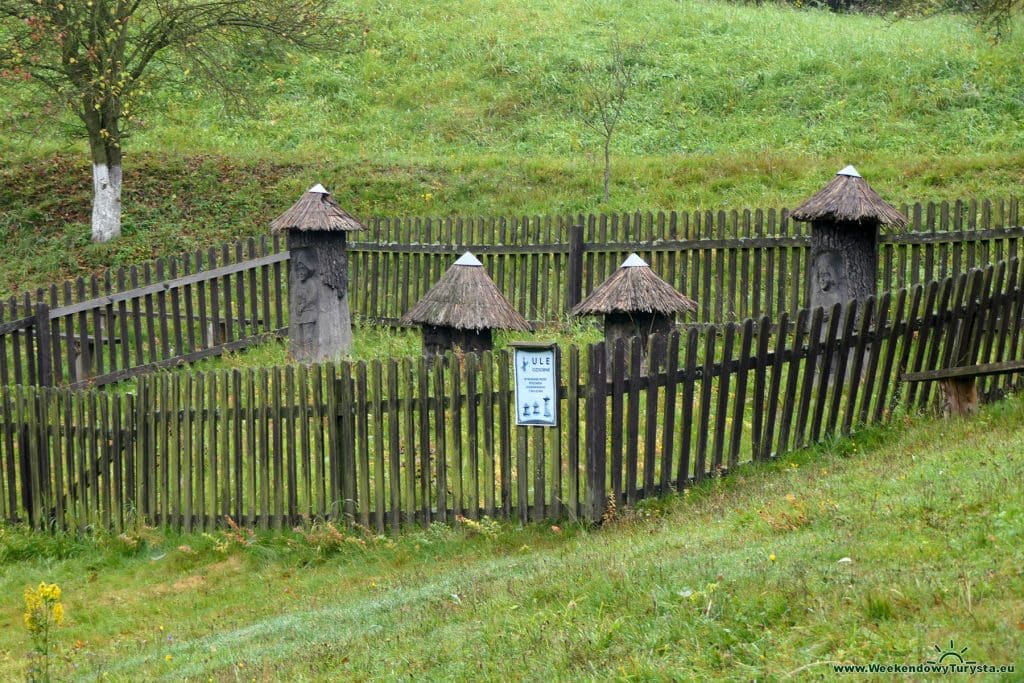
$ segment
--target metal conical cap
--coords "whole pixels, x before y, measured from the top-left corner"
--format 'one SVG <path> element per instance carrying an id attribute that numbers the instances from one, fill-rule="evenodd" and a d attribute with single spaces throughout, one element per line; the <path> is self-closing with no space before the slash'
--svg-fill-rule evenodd
<path id="1" fill-rule="evenodd" d="M 623 268 L 632 267 L 647 267 L 650 265 L 635 253 L 631 253 L 627 259 L 619 266 Z"/>
<path id="2" fill-rule="evenodd" d="M 848 165 L 840 171 L 838 171 L 836 175 L 840 175 L 860 178 L 861 176 L 857 170 L 853 165 Z"/>
<path id="3" fill-rule="evenodd" d="M 465 266 L 472 266 L 479 267 L 483 265 L 471 252 L 467 251 L 457 259 L 454 265 Z"/>

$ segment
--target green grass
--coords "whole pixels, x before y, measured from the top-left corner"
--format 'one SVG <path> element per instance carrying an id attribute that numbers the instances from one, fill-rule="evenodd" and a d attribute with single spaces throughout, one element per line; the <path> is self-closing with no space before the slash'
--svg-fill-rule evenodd
<path id="1" fill-rule="evenodd" d="M 979 663 L 1023 665 L 1019 644 L 1024 621 L 1024 502 L 1016 488 L 1024 472 L 1024 401 L 1014 399 L 986 408 L 975 420 L 956 422 L 911 418 L 698 487 L 686 495 L 643 504 L 601 528 L 496 525 L 412 530 L 392 541 L 358 533 L 329 550 L 328 533 L 309 539 L 297 533 L 253 537 L 251 545 L 215 549 L 226 538 L 135 532 L 126 539 L 51 537 L 6 528 L 0 547 L 0 620 L 0 678 L 18 677 L 28 643 L 18 624 L 21 589 L 44 579 L 63 587 L 69 623 L 59 632 L 64 671 L 79 678 L 233 680 L 415 679 L 448 680 L 514 679 L 739 680 L 832 679 L 831 662 L 923 662 L 952 640 Z"/>
<path id="2" fill-rule="evenodd" d="M 1007 196 L 1024 181 L 1024 64 L 1018 57 L 1024 44 L 1021 32 L 995 47 L 964 18 L 948 17 L 894 23 L 881 18 L 709 1 L 624 3 L 601 0 L 487 2 L 480 0 L 389 2 L 358 0 L 352 4 L 370 30 L 358 50 L 316 57 L 283 55 L 257 70 L 253 113 L 231 117 L 204 88 L 190 83 L 153 92 L 145 120 L 127 144 L 124 239 L 110 246 L 88 244 L 90 181 L 83 144 L 17 85 L 4 89 L 0 109 L 5 131 L 0 147 L 0 242 L 6 250 L 0 270 L 0 292 L 14 292 L 74 275 L 265 232 L 267 223 L 311 184 L 322 180 L 356 215 L 386 214 L 477 215 L 555 213 L 598 210 L 795 205 L 850 161 L 891 201 Z M 613 31 L 643 45 L 637 61 L 640 84 L 631 97 L 632 112 L 615 138 L 612 201 L 601 203 L 598 144 L 572 114 L 581 93 L 580 69 L 588 60 L 599 60 Z"/>

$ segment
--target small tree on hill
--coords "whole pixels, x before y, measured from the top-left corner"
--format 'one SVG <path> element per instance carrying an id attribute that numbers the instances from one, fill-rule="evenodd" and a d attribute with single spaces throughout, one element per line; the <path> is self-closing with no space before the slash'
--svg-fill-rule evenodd
<path id="1" fill-rule="evenodd" d="M 610 150 L 613 137 L 619 124 L 629 107 L 628 95 L 636 82 L 636 69 L 632 54 L 634 46 L 625 44 L 614 36 L 610 39 L 607 58 L 603 62 L 585 64 L 582 69 L 582 86 L 576 108 L 580 122 L 598 136 L 602 144 L 604 161 L 603 198 L 606 203 L 610 198 Z"/>
<path id="2" fill-rule="evenodd" d="M 94 184 L 92 238 L 103 243 L 121 234 L 122 147 L 126 128 L 143 104 L 142 95 L 157 82 L 185 78 L 203 78 L 219 91 L 230 93 L 244 82 L 244 74 L 233 75 L 228 67 L 236 51 L 257 41 L 317 50 L 332 49 L 346 41 L 340 30 L 349 22 L 329 12 L 332 0 L 0 0 L 0 75 L 34 85 L 78 116 L 89 142 Z"/>

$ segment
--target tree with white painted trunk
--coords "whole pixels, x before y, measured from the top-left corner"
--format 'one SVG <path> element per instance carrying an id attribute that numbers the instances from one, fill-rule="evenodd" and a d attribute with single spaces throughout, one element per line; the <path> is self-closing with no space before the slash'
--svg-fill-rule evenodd
<path id="1" fill-rule="evenodd" d="M 355 21 L 332 10 L 332 0 L 0 0 L 0 84 L 4 78 L 28 82 L 72 112 L 84 128 L 90 150 L 94 187 L 92 238 L 101 243 L 117 237 L 121 231 L 122 146 L 125 132 L 146 100 L 147 93 L 161 80 L 203 78 L 227 96 L 241 100 L 245 79 L 228 68 L 234 52 L 259 42 L 261 46 L 287 45 L 314 50 L 333 50 L 352 41 Z"/>

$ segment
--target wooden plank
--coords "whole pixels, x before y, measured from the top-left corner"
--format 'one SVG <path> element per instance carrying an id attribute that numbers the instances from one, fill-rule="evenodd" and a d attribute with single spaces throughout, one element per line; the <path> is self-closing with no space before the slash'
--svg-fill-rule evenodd
<path id="1" fill-rule="evenodd" d="M 802 447 L 806 442 L 806 432 L 811 414 L 814 381 L 816 377 L 816 370 L 822 347 L 822 337 L 823 309 L 817 308 L 812 313 L 810 333 L 808 339 L 808 352 L 804 372 L 794 435 L 796 447 Z M 833 322 L 839 322 L 833 314 L 829 322 L 829 334 L 834 340 L 835 332 Z"/>
<path id="2" fill-rule="evenodd" d="M 446 426 L 444 364 L 436 359 L 431 368 L 433 388 L 432 404 L 434 424 L 436 481 L 437 490 L 436 497 L 436 519 L 441 522 L 446 522 L 450 521 L 447 511 L 448 499 L 448 477 L 446 439 Z"/>
<path id="3" fill-rule="evenodd" d="M 105 319 L 102 307 L 98 307 L 91 310 L 92 330 L 92 335 L 94 342 L 92 359 L 96 374 L 104 374 L 106 365 L 104 354 Z M 95 274 L 90 277 L 90 287 L 91 293 L 94 297 L 98 295 L 100 290 L 97 276 Z M 28 354 L 30 346 L 25 350 Z"/>
<path id="4" fill-rule="evenodd" d="M 193 408 L 196 404 L 194 394 L 194 388 L 195 378 L 192 373 L 187 373 L 183 379 L 182 388 L 183 392 L 180 403 L 181 425 L 180 457 L 177 462 L 178 466 L 177 475 L 182 503 L 182 525 L 186 533 L 191 533 L 192 529 L 194 505 L 192 476 L 195 466 L 193 444 Z"/>
<path id="5" fill-rule="evenodd" d="M 78 520 L 78 526 L 80 531 L 87 529 L 91 523 L 91 509 L 89 503 L 89 493 L 92 489 L 88 486 L 87 473 L 90 469 L 87 450 L 85 408 L 86 402 L 84 394 L 79 394 L 75 403 L 75 421 L 77 428 L 75 432 L 75 462 L 77 478 Z M 165 519 L 160 522 L 166 524 Z M 15 404 L 19 402 L 16 397 Z M 19 423 L 23 420 L 19 419 Z"/>
<path id="6" fill-rule="evenodd" d="M 1024 360 L 1013 360 L 979 364 L 968 366 L 945 368 L 934 370 L 903 374 L 900 379 L 904 382 L 915 382 L 964 377 L 979 377 L 1006 374 L 1024 370 Z"/>
<path id="7" fill-rule="evenodd" d="M 244 467 L 239 474 L 239 479 L 242 483 L 245 517 L 247 526 L 254 527 L 257 519 L 258 465 L 259 454 L 257 450 L 257 420 L 256 385 L 255 370 L 250 369 L 242 373 L 244 395 L 245 399 L 243 415 L 244 419 L 244 432 L 245 456 L 240 461 Z"/>
<path id="8" fill-rule="evenodd" d="M 53 487 L 50 501 L 53 507 L 53 520 L 58 530 L 66 530 L 65 509 L 65 490 L 63 457 L 61 437 L 62 425 L 70 425 L 70 421 L 62 411 L 62 395 L 56 391 L 47 392 L 48 403 L 49 433 L 48 461 L 52 464 Z M 124 501 L 121 495 L 122 487 L 122 478 L 118 475 L 114 502 L 117 512 L 117 530 L 123 529 Z M 121 396 L 115 396 L 114 425 L 115 453 L 121 445 L 120 438 L 120 420 Z M 67 436 L 70 440 L 70 429 Z M 120 476 L 120 468 L 116 472 Z"/>
<path id="9" fill-rule="evenodd" d="M 790 435 L 798 399 L 798 390 L 799 374 L 801 363 L 801 355 L 804 349 L 803 342 L 807 329 L 810 311 L 802 308 L 797 314 L 788 360 L 789 364 L 786 375 L 786 383 L 781 418 L 779 422 L 779 437 L 775 453 L 780 456 L 789 450 Z M 817 327 L 820 331 L 820 319 Z M 770 441 L 765 444 L 770 448 Z M 780 332 L 784 338 L 785 333 Z"/>
<path id="10" fill-rule="evenodd" d="M 667 340 L 664 335 L 651 335 L 646 346 L 646 376 L 647 380 L 644 394 L 646 400 L 645 413 L 643 486 L 643 497 L 652 497 L 655 492 L 655 477 L 657 465 L 656 457 L 658 424 L 661 414 L 658 407 L 659 399 L 659 371 L 665 361 L 664 357 Z"/>
<path id="11" fill-rule="evenodd" d="M 666 378 L 665 399 L 662 425 L 661 456 L 659 486 L 661 492 L 668 493 L 672 482 L 674 444 L 676 428 L 676 413 L 678 386 L 678 373 L 680 333 L 674 330 L 669 336 L 667 350 L 664 360 Z"/>
<path id="12" fill-rule="evenodd" d="M 223 342 L 220 321 L 230 317 L 230 313 L 226 310 L 222 310 L 220 279 L 215 277 L 209 280 L 210 290 L 210 309 L 211 321 L 206 332 L 208 345 L 214 347 L 219 345 Z M 216 251 L 211 248 L 208 252 L 209 273 L 216 270 L 217 258 Z"/>
<path id="13" fill-rule="evenodd" d="M 891 401 L 887 402 L 889 380 L 893 375 L 897 347 L 900 347 L 899 372 L 903 372 L 908 362 L 914 331 L 912 323 L 922 297 L 923 289 L 921 285 L 915 285 L 910 296 L 910 307 L 905 309 L 908 290 L 904 289 L 900 291 L 897 300 L 897 306 L 886 345 L 885 358 L 878 380 L 878 390 L 873 392 L 874 373 L 869 374 L 864 403 L 861 409 L 861 422 L 868 422 L 868 414 L 866 407 L 870 405 L 868 400 L 872 394 L 876 395 L 873 419 L 877 423 L 883 420 L 887 410 L 894 408 L 898 395 L 898 389 L 894 389 Z"/>
<path id="14" fill-rule="evenodd" d="M 884 292 L 876 312 L 874 296 L 866 300 L 864 310 L 861 315 L 860 327 L 857 333 L 857 342 L 854 350 L 847 402 L 841 430 L 843 434 L 850 434 L 856 413 L 859 388 L 864 375 L 868 375 L 869 391 L 872 386 L 881 350 L 880 342 L 887 320 L 891 296 L 889 292 Z M 861 407 L 866 411 L 865 401 L 870 399 L 870 393 L 865 392 Z"/>
<path id="15" fill-rule="evenodd" d="M 7 521 L 13 524 L 18 522 L 18 497 L 17 471 L 15 465 L 16 459 L 14 445 L 14 427 L 10 422 L 10 417 L 14 415 L 11 395 L 12 389 L 5 383 L 0 389 L 0 407 L 2 407 L 2 430 L 0 434 L 2 438 L 4 456 L 3 461 L 6 480 Z M 69 480 L 73 480 L 73 470 L 69 469 L 68 475 Z"/>
<path id="16" fill-rule="evenodd" d="M 272 466 L 271 483 L 273 512 L 272 513 L 272 525 L 275 531 L 280 531 L 284 525 L 286 511 L 285 506 L 285 494 L 289 483 L 284 478 L 285 464 L 282 403 L 282 368 L 276 367 L 269 372 L 271 383 L 269 395 L 264 397 L 264 410 L 270 409 L 267 421 L 270 434 L 270 451 L 267 455 L 267 464 Z"/>
<path id="17" fill-rule="evenodd" d="M 193 425 L 194 432 L 193 447 L 194 456 L 192 460 L 193 465 L 194 479 L 192 486 L 194 499 L 192 513 L 197 516 L 195 522 L 200 530 L 205 529 L 207 516 L 206 499 L 207 475 L 207 448 L 206 433 L 207 421 L 212 421 L 214 406 L 206 402 L 207 395 L 206 382 L 206 373 L 197 373 L 195 378 L 196 382 L 191 407 L 195 413 Z M 214 373 L 209 373 L 212 382 L 214 377 Z"/>
<path id="18" fill-rule="evenodd" d="M 358 484 L 356 488 L 356 496 L 358 503 L 358 520 L 362 526 L 368 528 L 370 524 L 371 492 L 371 473 L 369 440 L 370 436 L 369 423 L 370 404 L 369 399 L 366 361 L 360 361 L 355 365 L 356 375 L 356 392 L 354 402 L 354 407 L 356 415 L 356 468 L 358 473 Z M 426 423 L 425 408 L 421 414 L 421 419 Z M 352 472 L 353 479 L 357 473 Z"/>
<path id="19" fill-rule="evenodd" d="M 371 374 L 372 394 L 371 409 L 374 427 L 374 467 L 373 474 L 374 496 L 374 524 L 378 533 L 383 533 L 385 529 L 385 485 L 387 477 L 387 472 L 385 462 L 385 444 L 384 413 L 382 407 L 384 403 L 384 391 L 382 367 L 382 362 L 378 359 L 374 359 L 371 363 Z M 439 487 L 443 486 L 439 471 Z M 441 396 L 444 394 L 435 394 Z"/>
<path id="20" fill-rule="evenodd" d="M 708 438 L 712 407 L 712 385 L 714 370 L 715 342 L 718 328 L 710 327 L 704 331 L 705 337 L 703 368 L 701 379 L 699 406 L 699 424 L 697 430 L 697 448 L 694 473 L 694 478 L 697 483 L 701 482 L 705 478 L 707 467 Z"/>
<path id="21" fill-rule="evenodd" d="M 401 522 L 401 468 L 399 434 L 399 425 L 400 419 L 398 397 L 398 362 L 394 359 L 389 359 L 387 363 L 389 457 L 389 503 L 391 530 L 396 533 L 399 531 Z"/>
<path id="22" fill-rule="evenodd" d="M 861 315 L 868 320 L 873 312 L 874 299 L 870 297 L 871 308 L 860 312 L 857 300 L 850 301 L 842 308 L 839 337 L 836 343 L 835 355 L 824 367 L 832 369 L 833 376 L 830 380 L 831 393 L 824 424 L 824 435 L 830 435 L 834 434 L 839 423 L 840 408 L 847 384 L 847 372 L 853 360 L 851 356 L 854 340 L 855 326 Z M 827 397 L 823 395 L 822 400 Z"/>
<path id="23" fill-rule="evenodd" d="M 723 467 L 723 456 L 725 449 L 726 435 L 725 431 L 728 413 L 729 391 L 731 376 L 735 369 L 735 363 L 733 357 L 733 348 L 736 330 L 736 324 L 731 322 L 724 326 L 725 331 L 717 391 L 717 406 L 715 410 L 714 440 L 712 454 L 711 473 L 714 477 L 720 475 Z"/>
<path id="24" fill-rule="evenodd" d="M 566 422 L 567 440 L 567 471 L 566 475 L 567 501 L 569 512 L 569 519 L 575 521 L 579 513 L 580 498 L 579 493 L 579 475 L 580 457 L 579 444 L 580 434 L 579 389 L 580 373 L 579 350 L 576 345 L 569 347 L 567 387 L 567 418 Z M 502 423 L 509 418 L 506 406 L 501 406 L 499 401 L 499 410 L 501 414 Z M 505 383 L 499 388 L 504 389 Z M 501 474 L 504 478 L 504 469 Z M 502 440 L 504 444 L 504 435 Z"/>
<path id="25" fill-rule="evenodd" d="M 698 352 L 699 338 L 697 329 L 691 328 L 687 331 L 686 354 L 683 371 L 682 408 L 680 423 L 680 446 L 676 472 L 676 488 L 681 491 L 688 483 L 690 478 L 691 448 L 693 425 L 694 387 L 696 374 L 698 369 Z"/>
<path id="26" fill-rule="evenodd" d="M 445 356 L 445 362 L 450 370 L 450 392 L 449 396 L 450 414 L 449 452 L 451 456 L 448 472 L 450 481 L 452 485 L 452 503 L 453 515 L 457 517 L 466 513 L 465 488 L 464 484 L 465 470 L 463 461 L 462 434 L 462 411 L 466 398 L 462 390 L 462 362 L 454 353 L 448 352 Z"/>
<path id="27" fill-rule="evenodd" d="M 333 415 L 338 426 L 336 435 L 340 440 L 338 447 L 339 460 L 335 471 L 339 481 L 338 487 L 341 498 L 345 524 L 350 524 L 356 519 L 357 501 L 356 441 L 355 424 L 355 405 L 352 364 L 348 362 L 343 362 L 338 365 L 337 387 L 340 400 Z M 407 429 L 406 438 L 406 446 L 411 449 L 414 435 Z M 406 406 L 411 419 L 412 407 L 408 402 Z M 410 376 L 406 367 L 405 378 Z"/>
<path id="28" fill-rule="evenodd" d="M 611 483 L 613 499 L 618 507 L 625 504 L 623 484 L 623 465 L 624 443 L 623 428 L 625 385 L 627 371 L 625 341 L 621 338 L 616 340 L 611 348 L 612 356 L 611 376 L 613 384 L 611 394 Z"/>
<path id="29" fill-rule="evenodd" d="M 748 318 L 743 324 L 741 336 L 740 352 L 736 368 L 737 378 L 728 454 L 728 467 L 731 472 L 738 466 L 740 449 L 746 411 L 746 395 L 751 359 L 750 355 L 753 341 L 754 329 L 754 321 Z"/>
<path id="30" fill-rule="evenodd" d="M 765 424 L 765 394 L 768 368 L 770 367 L 768 352 L 771 333 L 771 318 L 766 315 L 761 317 L 757 330 L 757 348 L 754 363 L 755 377 L 751 421 L 751 461 L 756 462 L 763 459 L 765 454 L 764 438 Z M 768 399 L 773 410 L 777 402 L 777 388 L 775 393 L 769 395 Z M 785 318 L 780 324 L 779 339 L 785 339 Z M 773 369 L 772 379 L 774 388 L 776 374 Z M 778 347 L 775 352 L 777 356 L 781 353 Z"/>
<path id="31" fill-rule="evenodd" d="M 629 366 L 628 386 L 629 398 L 626 427 L 624 438 L 626 474 L 625 491 L 627 505 L 634 506 L 638 498 L 637 484 L 638 480 L 639 436 L 640 392 L 642 367 L 641 358 L 641 341 L 639 337 L 633 337 L 629 344 Z"/>
<path id="32" fill-rule="evenodd" d="M 497 395 L 498 393 L 499 431 L 500 450 L 499 457 L 500 485 L 500 503 L 503 517 L 510 518 L 512 513 L 512 446 L 511 442 L 512 426 L 512 416 L 515 409 L 513 402 L 510 373 L 509 369 L 512 361 L 510 354 L 507 350 L 500 350 Z"/>
<path id="33" fill-rule="evenodd" d="M 270 414 L 271 398 L 270 371 L 266 368 L 260 368 L 258 372 L 258 400 L 251 408 L 256 420 L 256 430 L 258 438 L 258 454 L 253 461 L 258 470 L 259 505 L 258 518 L 259 529 L 266 530 L 270 528 L 273 501 L 271 497 L 271 464 L 270 428 L 271 418 Z"/>
<path id="34" fill-rule="evenodd" d="M 259 334 L 260 313 L 258 292 L 257 273 L 258 268 L 250 268 L 245 271 L 247 277 L 248 287 L 249 309 L 248 313 L 249 321 L 249 328 L 243 332 L 243 336 L 251 336 Z M 246 242 L 248 261 L 251 263 L 256 258 L 254 238 L 250 237 Z M 244 306 L 240 306 L 239 312 L 241 317 L 246 317 L 246 311 Z"/>
<path id="35" fill-rule="evenodd" d="M 479 356 L 475 353 L 465 354 L 465 383 L 466 429 L 466 471 L 468 478 L 464 485 L 464 493 L 468 510 L 468 517 L 472 519 L 479 519 L 479 478 L 480 466 L 478 410 L 479 402 L 477 387 L 477 379 L 479 371 Z"/>
<path id="36" fill-rule="evenodd" d="M 604 344 L 593 344 L 588 347 L 588 378 L 585 439 L 585 496 L 586 518 L 593 523 L 600 522 L 607 506 L 607 460 L 606 426 L 607 422 L 606 391 L 606 353 Z"/>
<path id="37" fill-rule="evenodd" d="M 144 378 L 138 385 L 146 390 L 140 393 L 140 424 L 144 425 L 145 441 L 141 444 L 140 454 L 145 463 L 141 469 L 145 471 L 142 498 L 145 502 L 144 510 L 146 519 L 152 524 L 157 524 L 160 503 L 159 494 L 161 492 L 158 448 L 158 424 L 157 415 L 160 395 L 159 386 L 165 381 L 154 381 L 150 378 Z"/>
<path id="38" fill-rule="evenodd" d="M 85 475 L 82 482 L 86 489 L 83 497 L 86 502 L 87 524 L 98 526 L 101 524 L 101 499 L 99 479 L 100 470 L 99 463 L 99 448 L 100 432 L 98 425 L 97 392 L 89 392 L 83 396 L 84 418 L 82 425 L 82 430 L 84 434 L 84 443 L 82 451 L 84 458 Z"/>
<path id="39" fill-rule="evenodd" d="M 208 386 L 207 405 L 211 412 L 208 417 L 206 437 L 210 455 L 210 474 L 208 515 L 205 528 L 209 532 L 215 530 L 218 518 L 226 518 L 231 514 L 230 505 L 230 483 L 231 479 L 228 418 L 230 413 L 227 402 L 228 388 L 228 372 L 210 373 Z"/>
<path id="40" fill-rule="evenodd" d="M 979 363 L 993 361 L 991 355 L 994 347 L 1000 321 L 1006 317 L 1004 311 L 1007 302 L 1002 294 L 1007 263 L 1000 261 L 994 265 L 994 274 L 991 280 L 991 285 L 986 291 L 986 301 L 981 304 L 978 312 L 980 317 L 975 347 L 978 351 L 972 361 Z M 988 376 L 982 376 L 977 383 L 977 388 L 979 396 L 986 396 L 988 388 Z"/>
<path id="41" fill-rule="evenodd" d="M 36 412 L 36 388 L 32 386 L 17 386 L 15 390 L 16 422 L 19 433 L 19 452 L 21 460 L 21 483 L 22 498 L 27 519 L 33 529 L 38 530 L 43 529 L 41 498 L 38 439 L 33 437 L 37 427 Z M 96 487 L 92 485 L 91 490 L 95 491 Z"/>
<path id="42" fill-rule="evenodd" d="M 494 418 L 494 388 L 493 377 L 494 363 L 491 351 L 485 351 L 481 356 L 481 381 L 482 385 L 481 408 L 481 420 L 483 431 L 483 442 L 482 446 L 483 460 L 483 502 L 485 514 L 493 518 L 496 512 L 495 491 L 496 486 L 495 457 L 497 450 L 497 445 L 495 441 Z"/>

